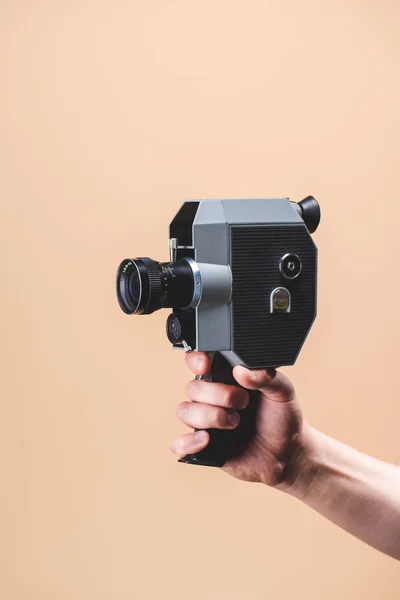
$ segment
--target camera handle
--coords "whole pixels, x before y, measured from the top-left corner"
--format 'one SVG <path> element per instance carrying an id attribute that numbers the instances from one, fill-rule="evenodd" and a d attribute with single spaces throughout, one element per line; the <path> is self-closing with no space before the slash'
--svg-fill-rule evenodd
<path id="1" fill-rule="evenodd" d="M 232 430 L 212 429 L 207 430 L 210 436 L 210 440 L 207 446 L 201 451 L 197 453 L 188 455 L 180 459 L 179 462 L 207 466 L 222 467 L 229 458 L 232 458 L 241 454 L 254 433 L 256 416 L 258 405 L 258 401 L 260 392 L 257 390 L 245 390 L 249 393 L 250 399 L 249 404 L 245 409 L 240 411 L 240 422 L 237 428 Z M 220 382 L 241 387 L 233 377 L 232 367 L 224 357 L 218 351 L 209 353 L 212 362 L 210 371 L 206 374 L 201 376 L 197 374 L 196 379 L 216 382 Z"/>

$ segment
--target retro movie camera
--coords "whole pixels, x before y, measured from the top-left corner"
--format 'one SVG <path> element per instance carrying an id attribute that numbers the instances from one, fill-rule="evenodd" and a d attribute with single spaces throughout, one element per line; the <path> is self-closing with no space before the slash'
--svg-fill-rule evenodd
<path id="1" fill-rule="evenodd" d="M 309 196 L 297 204 L 285 198 L 271 199 L 205 200 L 185 202 L 172 220 L 169 230 L 170 262 L 159 262 L 146 257 L 123 260 L 117 272 L 117 296 L 121 308 L 126 314 L 147 315 L 161 308 L 173 309 L 167 320 L 167 336 L 173 347 L 211 353 L 212 367 L 210 373 L 202 378 L 238 385 L 232 375 L 232 368 L 239 364 L 254 369 L 265 369 L 294 364 L 316 316 L 317 249 L 310 235 L 317 229 L 320 219 L 319 205 L 313 197 Z M 204 450 L 182 458 L 181 462 L 211 466 L 222 466 L 229 458 L 242 452 L 254 426 L 257 410 L 257 392 L 251 391 L 249 406 L 242 412 L 240 425 L 234 430 L 209 429 L 210 442 Z"/>

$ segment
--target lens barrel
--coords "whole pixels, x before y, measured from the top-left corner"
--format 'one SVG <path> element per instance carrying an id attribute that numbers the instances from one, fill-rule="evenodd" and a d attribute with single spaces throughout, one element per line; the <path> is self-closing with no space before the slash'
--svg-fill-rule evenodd
<path id="1" fill-rule="evenodd" d="M 150 314 L 161 308 L 184 308 L 189 306 L 192 300 L 194 292 L 194 285 L 193 272 L 190 266 L 184 259 L 171 263 L 161 263 L 146 257 L 127 259 L 121 262 L 117 272 L 116 285 L 118 301 L 121 308 L 126 314 Z"/>

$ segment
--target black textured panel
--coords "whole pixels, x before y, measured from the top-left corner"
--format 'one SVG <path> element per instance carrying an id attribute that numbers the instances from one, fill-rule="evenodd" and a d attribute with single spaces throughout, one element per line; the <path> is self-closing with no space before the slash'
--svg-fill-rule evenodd
<path id="1" fill-rule="evenodd" d="M 292 225 L 231 226 L 231 265 L 233 277 L 232 307 L 233 313 L 233 349 L 250 368 L 264 368 L 268 366 L 281 366 L 293 364 L 315 317 L 316 311 L 315 301 L 316 285 L 316 249 L 305 226 L 301 223 Z M 273 289 L 279 286 L 284 286 L 291 292 L 291 313 L 270 313 L 270 295 Z M 297 253 L 302 262 L 302 271 L 296 280 L 291 281 L 284 278 L 279 271 L 280 258 L 287 253 Z"/>

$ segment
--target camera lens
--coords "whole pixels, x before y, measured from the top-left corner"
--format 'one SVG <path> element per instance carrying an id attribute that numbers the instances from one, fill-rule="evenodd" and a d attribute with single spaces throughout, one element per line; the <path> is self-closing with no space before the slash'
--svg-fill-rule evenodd
<path id="1" fill-rule="evenodd" d="M 184 258 L 174 263 L 161 263 L 146 257 L 131 259 L 125 259 L 120 265 L 117 272 L 116 285 L 118 301 L 121 308 L 126 314 L 149 314 L 161 308 L 184 308 L 190 305 L 193 297 L 194 289 L 193 271 Z"/>
<path id="2" fill-rule="evenodd" d="M 302 269 L 302 264 L 300 259 L 298 255 L 291 253 L 283 256 L 280 262 L 279 268 L 283 276 L 287 279 L 295 279 L 300 273 Z"/>

